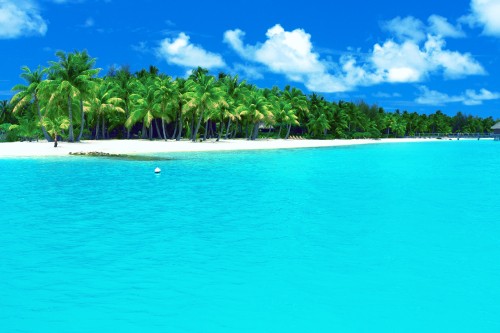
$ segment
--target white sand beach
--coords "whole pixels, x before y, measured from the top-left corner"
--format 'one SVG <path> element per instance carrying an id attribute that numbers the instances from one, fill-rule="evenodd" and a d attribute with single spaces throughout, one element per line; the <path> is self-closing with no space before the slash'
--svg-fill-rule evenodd
<path id="1" fill-rule="evenodd" d="M 39 157 L 62 156 L 71 156 L 70 153 L 77 153 L 96 152 L 114 154 L 132 154 L 136 155 L 143 154 L 178 152 L 200 152 L 275 149 L 282 149 L 328 147 L 374 144 L 415 142 L 426 142 L 441 141 L 434 139 L 424 139 L 406 138 L 404 139 L 382 139 L 378 140 L 368 139 L 344 140 L 315 140 L 291 139 L 287 140 L 279 139 L 262 139 L 251 141 L 243 139 L 223 140 L 217 142 L 213 139 L 202 142 L 180 141 L 170 141 L 128 140 L 108 140 L 96 141 L 92 140 L 75 143 L 59 142 L 57 149 L 48 141 L 0 143 L 0 158 L 11 157 Z"/>

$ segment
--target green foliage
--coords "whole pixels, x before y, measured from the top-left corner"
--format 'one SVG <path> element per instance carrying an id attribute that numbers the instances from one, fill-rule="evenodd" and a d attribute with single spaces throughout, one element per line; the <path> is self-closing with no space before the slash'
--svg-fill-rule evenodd
<path id="1" fill-rule="evenodd" d="M 12 125 L 13 124 L 7 123 L 4 123 L 0 124 L 0 142 L 8 141 L 9 142 L 17 141 L 17 135 L 13 134 L 15 133 L 10 131 L 9 130 Z"/>
<path id="2" fill-rule="evenodd" d="M 157 67 L 152 66 L 132 74 L 127 66 L 112 68 L 104 78 L 96 78 L 100 70 L 94 67 L 96 61 L 85 51 L 63 52 L 59 51 L 46 68 L 38 67 L 35 71 L 23 66 L 21 76 L 26 84 L 13 87 L 16 93 L 11 101 L 0 101 L 0 140 L 35 139 L 42 135 L 50 141 L 56 133 L 69 141 L 79 140 L 82 136 L 96 139 L 113 137 L 124 138 L 141 136 L 145 138 L 189 138 L 195 141 L 198 136 L 255 139 L 259 137 L 287 138 L 291 135 L 319 139 L 373 138 L 415 136 L 424 133 L 488 133 L 496 122 L 492 117 L 484 118 L 457 113 L 453 118 L 439 111 L 429 115 L 405 111 L 386 112 L 382 107 L 363 102 L 329 101 L 316 93 L 306 96 L 299 88 L 287 86 L 282 90 L 277 87 L 261 89 L 236 77 L 221 72 L 216 78 L 202 67 L 195 68 L 188 78 L 172 78 L 160 72 Z"/>
<path id="3" fill-rule="evenodd" d="M 10 125 L 7 131 L 7 141 L 15 141 L 19 140 L 24 141 L 30 141 L 37 140 L 40 133 L 39 132 L 38 127 L 36 122 L 30 119 L 23 118 L 19 119 L 19 124 L 14 124 Z"/>

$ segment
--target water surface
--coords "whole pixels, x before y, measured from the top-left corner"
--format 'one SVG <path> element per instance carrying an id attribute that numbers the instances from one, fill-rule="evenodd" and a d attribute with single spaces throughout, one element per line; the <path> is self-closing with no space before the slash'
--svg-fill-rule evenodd
<path id="1" fill-rule="evenodd" d="M 500 230 L 498 218 L 500 143 L 491 141 L 455 141 L 273 151 L 176 154 L 161 155 L 173 160 L 139 161 L 86 158 L 0 159 L 0 245 L 0 326 L 4 332 L 424 332 L 500 332 Z M 152 172 L 157 165 L 164 171 L 159 176 Z"/>

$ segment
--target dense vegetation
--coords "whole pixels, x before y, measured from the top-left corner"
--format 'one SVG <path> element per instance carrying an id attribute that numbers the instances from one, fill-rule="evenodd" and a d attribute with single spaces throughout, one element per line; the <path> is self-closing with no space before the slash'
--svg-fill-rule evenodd
<path id="1" fill-rule="evenodd" d="M 315 93 L 307 97 L 300 89 L 288 86 L 282 90 L 277 87 L 261 89 L 234 76 L 221 73 L 216 77 L 209 75 L 207 70 L 198 67 L 188 78 L 174 78 L 160 73 L 155 66 L 132 74 L 128 68 L 112 69 L 102 78 L 97 77 L 101 70 L 94 68 L 95 60 L 85 51 L 72 53 L 56 52 L 57 61 L 50 62 L 48 67 L 34 70 L 23 66 L 21 77 L 27 82 L 12 88 L 17 94 L 9 101 L 0 101 L 0 140 L 30 140 L 42 138 L 52 141 L 55 135 L 71 142 L 87 139 L 129 138 L 136 137 L 154 139 L 182 139 L 231 138 L 242 137 L 254 140 L 260 135 L 287 139 L 291 134 L 313 138 L 371 138 L 412 136 L 421 133 L 487 133 L 495 122 L 492 117 L 483 118 L 457 113 L 453 118 L 438 111 L 430 115 L 398 111 L 391 113 L 376 105 L 368 105 L 363 102 L 330 102 Z"/>

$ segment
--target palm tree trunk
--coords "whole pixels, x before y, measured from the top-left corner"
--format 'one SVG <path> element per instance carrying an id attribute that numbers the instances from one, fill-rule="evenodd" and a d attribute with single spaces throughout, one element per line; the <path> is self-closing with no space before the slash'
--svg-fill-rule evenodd
<path id="1" fill-rule="evenodd" d="M 259 129 L 260 123 L 261 122 L 257 122 L 254 126 L 252 133 L 251 140 L 255 140 L 257 137 Z"/>
<path id="2" fill-rule="evenodd" d="M 102 117 L 102 138 L 103 140 L 106 139 L 105 123 L 105 118 L 103 114 Z"/>
<path id="3" fill-rule="evenodd" d="M 177 133 L 178 123 L 177 119 L 176 118 L 174 129 L 173 134 L 171 138 L 172 139 L 176 138 Z"/>
<path id="4" fill-rule="evenodd" d="M 286 139 L 290 138 L 289 137 L 290 132 L 291 128 L 291 124 L 288 124 L 287 127 L 287 132 L 285 138 Z"/>
<path id="5" fill-rule="evenodd" d="M 207 120 L 205 125 L 205 129 L 203 138 L 204 142 L 207 138 L 207 134 L 209 129 L 208 125 L 209 127 L 209 122 L 211 121 Z"/>
<path id="6" fill-rule="evenodd" d="M 229 117 L 226 131 L 225 138 L 226 139 L 228 139 L 228 136 L 230 128 L 231 123 L 231 119 Z"/>
<path id="7" fill-rule="evenodd" d="M 196 140 L 195 129 L 196 113 L 197 112 L 193 112 L 193 115 L 191 121 L 191 125 L 190 130 L 191 128 L 191 140 L 195 141 Z"/>
<path id="8" fill-rule="evenodd" d="M 145 122 L 143 122 L 141 137 L 142 139 L 146 139 L 147 137 L 147 130 Z"/>
<path id="9" fill-rule="evenodd" d="M 281 138 L 282 125 L 280 125 L 279 129 L 278 138 Z"/>
<path id="10" fill-rule="evenodd" d="M 217 135 L 217 139 L 216 141 L 218 142 L 223 133 L 224 124 L 222 120 L 221 120 L 219 124 L 219 134 Z"/>
<path id="11" fill-rule="evenodd" d="M 68 94 L 67 100 L 68 106 L 69 127 L 69 132 L 68 141 L 70 142 L 74 142 L 73 122 L 72 115 L 73 117 L 71 101 L 71 96 Z"/>
<path id="12" fill-rule="evenodd" d="M 239 127 L 240 129 L 241 125 L 241 124 L 237 122 L 234 127 L 234 130 L 231 136 L 231 138 L 235 138 L 237 133 Z"/>
<path id="13" fill-rule="evenodd" d="M 95 129 L 95 140 L 98 140 L 99 136 L 99 132 L 100 128 L 99 123 L 99 114 L 97 114 L 97 123 Z"/>
<path id="14" fill-rule="evenodd" d="M 162 138 L 163 140 L 163 138 L 160 131 L 158 124 L 158 121 L 157 120 L 153 120 L 156 130 L 157 134 L 161 140 Z"/>
<path id="15" fill-rule="evenodd" d="M 165 129 L 165 122 L 163 118 L 162 119 L 162 126 L 163 134 L 165 141 L 167 141 L 167 137 Z"/>
<path id="16" fill-rule="evenodd" d="M 83 105 L 83 99 L 80 99 L 80 105 L 81 117 L 81 121 L 80 132 L 78 136 L 77 141 L 80 141 L 83 134 L 85 121 Z"/>
<path id="17" fill-rule="evenodd" d="M 128 103 L 125 103 L 126 119 L 128 118 L 129 114 L 129 112 Z M 129 139 L 130 139 L 130 135 L 131 133 L 130 128 L 126 128 L 126 138 Z"/>
<path id="18" fill-rule="evenodd" d="M 40 107 L 37 97 L 35 95 L 35 102 L 38 114 L 39 119 L 41 126 L 42 132 L 44 136 L 44 137 L 48 142 L 52 142 L 54 141 L 50 135 L 48 133 L 44 125 L 43 124 L 43 119 L 42 119 Z"/>
<path id="19" fill-rule="evenodd" d="M 197 133 L 201 124 L 202 119 L 203 117 L 204 111 L 205 110 L 201 109 L 200 115 L 198 119 L 196 127 L 193 133 L 192 140 L 194 142 L 196 141 Z"/>
<path id="20" fill-rule="evenodd" d="M 180 141 L 182 133 L 182 111 L 180 111 L 179 122 L 178 131 L 176 139 L 176 141 Z"/>

